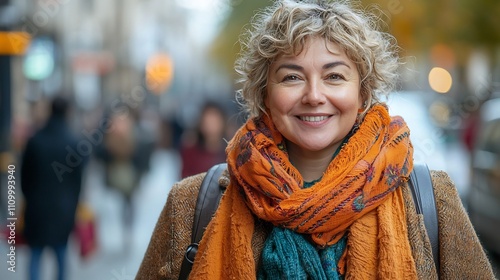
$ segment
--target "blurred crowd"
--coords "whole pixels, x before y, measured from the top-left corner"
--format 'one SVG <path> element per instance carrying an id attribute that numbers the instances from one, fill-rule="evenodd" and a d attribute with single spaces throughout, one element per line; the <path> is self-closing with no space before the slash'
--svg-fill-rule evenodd
<path id="1" fill-rule="evenodd" d="M 96 252 L 104 253 L 106 246 L 106 237 L 101 236 L 106 208 L 103 204 L 113 203 L 102 198 L 95 185 L 104 186 L 105 190 L 119 195 L 120 202 L 115 210 L 119 213 L 118 224 L 123 237 L 119 247 L 129 254 L 134 252 L 134 233 L 142 218 L 134 200 L 146 184 L 143 179 L 155 169 L 159 176 L 168 178 L 164 183 L 162 192 L 156 194 L 160 204 L 164 202 L 172 184 L 182 178 L 206 171 L 213 165 L 225 161 L 226 142 L 231 138 L 238 126 L 238 116 L 232 102 L 226 102 L 222 99 L 215 100 L 205 99 L 192 112 L 190 121 L 182 120 L 179 114 L 163 114 L 157 110 L 143 106 L 133 106 L 124 102 L 114 103 L 95 112 L 80 112 L 70 95 L 59 95 L 53 98 L 46 98 L 32 104 L 32 122 L 14 125 L 12 134 L 22 173 L 22 199 L 19 199 L 22 209 L 18 215 L 22 225 L 17 231 L 18 244 L 30 249 L 25 259 L 31 279 L 38 279 L 44 272 L 42 257 L 52 253 L 42 253 L 52 248 L 56 258 L 58 280 L 67 273 L 67 252 L 73 247 L 67 243 L 75 242 L 79 256 L 83 259 L 92 259 Z M 155 220 L 161 209 L 146 201 L 142 201 L 147 205 L 151 221 Z M 161 154 L 165 155 L 160 166 L 154 166 L 156 157 Z M 152 228 L 147 228 L 143 243 L 147 241 Z"/>

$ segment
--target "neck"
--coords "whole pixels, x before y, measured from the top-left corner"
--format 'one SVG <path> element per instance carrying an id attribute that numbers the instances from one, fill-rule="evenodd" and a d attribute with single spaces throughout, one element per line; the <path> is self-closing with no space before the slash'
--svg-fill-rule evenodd
<path id="1" fill-rule="evenodd" d="M 335 152 L 340 143 L 330 148 L 319 151 L 307 151 L 299 148 L 295 145 L 287 141 L 287 149 L 290 161 L 301 174 L 305 182 L 310 182 L 318 179 L 322 177 L 327 168 L 330 163 Z"/>

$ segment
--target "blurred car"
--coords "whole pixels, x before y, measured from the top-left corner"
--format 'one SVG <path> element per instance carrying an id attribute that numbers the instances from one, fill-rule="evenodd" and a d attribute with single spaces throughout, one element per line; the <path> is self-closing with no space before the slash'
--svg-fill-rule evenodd
<path id="1" fill-rule="evenodd" d="M 442 170 L 447 171 L 447 163 L 445 155 L 446 151 L 445 142 L 445 135 L 441 128 L 435 125 L 430 117 L 428 107 L 425 101 L 425 92 L 411 91 L 395 92 L 390 94 L 385 102 L 388 106 L 390 115 L 393 116 L 397 115 L 402 116 L 410 129 L 410 136 L 414 149 L 414 161 L 420 162 L 424 162 L 428 165 L 429 169 L 436 170 Z"/>
<path id="2" fill-rule="evenodd" d="M 486 248 L 500 256 L 500 98 L 495 98 L 484 103 L 480 110 L 478 130 L 472 155 L 472 169 L 471 184 L 467 203 L 470 218 L 481 240 Z"/>
<path id="3" fill-rule="evenodd" d="M 446 172 L 453 181 L 462 200 L 467 196 L 469 185 L 469 156 L 465 149 L 459 141 L 453 141 L 451 137 L 440 127 L 433 120 L 429 112 L 429 105 L 433 102 L 435 98 L 432 93 L 421 91 L 404 91 L 391 93 L 386 100 L 382 100 L 388 105 L 390 115 L 399 115 L 403 117 L 410 129 L 410 136 L 414 149 L 414 162 L 426 163 L 431 170 L 441 170 Z"/>

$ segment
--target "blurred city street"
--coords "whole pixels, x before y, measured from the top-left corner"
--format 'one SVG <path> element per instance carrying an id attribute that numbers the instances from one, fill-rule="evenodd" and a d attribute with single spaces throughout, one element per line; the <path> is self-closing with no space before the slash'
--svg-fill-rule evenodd
<path id="1" fill-rule="evenodd" d="M 181 0 L 165 1 L 21 0 L 0 0 L 0 190 L 0 216 L 4 221 L 14 214 L 39 232 L 31 233 L 31 239 L 45 239 L 35 244 L 61 244 L 50 239 L 60 233 L 66 241 L 80 206 L 88 206 L 95 218 L 97 249 L 87 257 L 81 257 L 80 243 L 74 230 L 70 235 L 65 267 L 68 280 L 134 280 L 159 214 L 174 183 L 185 177 L 205 171 L 215 164 L 225 161 L 227 144 L 246 119 L 246 112 L 240 107 L 241 71 L 235 71 L 236 60 L 247 47 L 239 41 L 249 35 L 244 33 L 256 11 L 270 6 L 270 0 Z M 426 163 L 430 170 L 443 170 L 451 177 L 484 248 L 490 251 L 496 275 L 500 278 L 500 119 L 500 16 L 500 1 L 396 1 L 360 0 L 360 8 L 372 14 L 389 33 L 399 56 L 398 80 L 396 88 L 377 98 L 387 104 L 391 115 L 401 115 L 409 127 L 415 162 Z M 16 272 L 8 272 L 8 226 L 3 226 L 0 242 L 0 280 L 26 280 L 30 270 L 30 253 L 27 245 L 16 244 Z M 41 259 L 41 280 L 54 280 L 57 272 L 56 254 L 46 249 Z M 55 119 L 53 101 L 60 98 L 68 103 L 64 113 Z M 49 127 L 51 132 L 38 142 L 35 157 L 30 140 Z M 30 214 L 23 205 L 32 205 Z"/>
<path id="2" fill-rule="evenodd" d="M 69 243 L 67 272 L 68 280 L 125 280 L 134 279 L 145 251 L 158 216 L 165 202 L 169 190 L 179 173 L 178 159 L 175 154 L 166 151 L 158 150 L 151 157 L 151 169 L 144 177 L 133 201 L 135 217 L 131 232 L 129 236 L 130 240 L 127 245 L 127 235 L 124 231 L 121 216 L 123 204 L 123 199 L 115 192 L 103 185 L 101 168 L 94 162 L 88 166 L 87 181 L 85 185 L 84 197 L 92 206 L 97 218 L 98 244 L 98 250 L 85 261 L 79 257 L 76 239 L 72 236 Z M 18 246 L 16 249 L 17 261 L 15 273 L 8 271 L 6 265 L 6 254 L 2 254 L 3 267 L 0 271 L 0 279 L 19 280 L 28 279 L 29 255 L 27 246 Z M 55 279 L 56 267 L 55 258 L 51 256 L 42 260 L 42 279 Z M 6 252 L 6 244 L 2 240 L 1 247 L 1 252 Z M 51 255 L 52 251 L 46 250 L 44 255 Z"/>

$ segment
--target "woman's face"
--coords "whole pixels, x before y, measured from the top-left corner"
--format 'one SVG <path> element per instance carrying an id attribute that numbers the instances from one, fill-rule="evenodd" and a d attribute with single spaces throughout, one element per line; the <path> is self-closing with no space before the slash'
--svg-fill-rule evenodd
<path id="1" fill-rule="evenodd" d="M 201 133 L 207 138 L 219 138 L 224 136 L 224 123 L 225 121 L 222 113 L 218 109 L 210 107 L 206 109 L 203 113 L 200 124 Z"/>
<path id="2" fill-rule="evenodd" d="M 333 153 L 354 125 L 358 111 L 362 106 L 362 99 L 360 93 L 360 78 L 355 64 L 348 59 L 344 51 L 336 44 L 319 37 L 312 37 L 307 40 L 303 51 L 298 55 L 284 55 L 279 57 L 270 65 L 268 77 L 265 105 L 269 110 L 273 121 L 279 131 L 288 141 L 287 146 L 289 150 L 293 149 L 297 152 L 318 152 Z"/>

